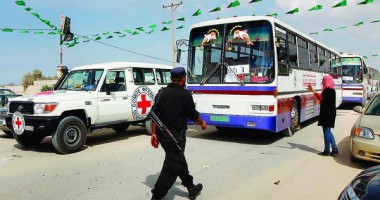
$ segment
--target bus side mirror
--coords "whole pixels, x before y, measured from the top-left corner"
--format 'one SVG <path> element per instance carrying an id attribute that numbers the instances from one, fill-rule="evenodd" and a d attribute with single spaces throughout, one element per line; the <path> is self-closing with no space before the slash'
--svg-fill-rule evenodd
<path id="1" fill-rule="evenodd" d="M 181 57 L 181 49 L 177 49 L 177 55 L 176 62 L 179 63 L 180 63 Z"/>

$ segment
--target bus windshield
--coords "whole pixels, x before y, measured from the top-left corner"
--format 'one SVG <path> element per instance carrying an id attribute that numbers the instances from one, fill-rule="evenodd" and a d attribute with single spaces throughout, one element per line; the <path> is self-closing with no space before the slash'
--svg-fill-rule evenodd
<path id="1" fill-rule="evenodd" d="M 85 91 L 93 91 L 96 89 L 103 72 L 103 70 L 102 69 L 92 70 L 94 69 L 90 69 L 86 70 L 82 70 L 72 71 L 67 75 L 65 79 L 60 85 L 57 90 L 66 90 Z"/>
<path id="2" fill-rule="evenodd" d="M 346 83 L 354 84 L 355 83 L 361 83 L 363 79 L 362 76 L 363 76 L 361 72 L 361 59 L 357 57 L 349 58 L 345 58 L 343 57 L 339 60 L 341 60 L 341 63 L 343 72 L 343 82 Z"/>
<path id="3" fill-rule="evenodd" d="M 190 34 L 190 44 L 189 83 L 209 83 L 213 84 L 230 83 L 256 83 L 260 84 L 271 83 L 274 78 L 274 59 L 272 27 L 269 21 L 254 21 L 252 22 L 243 22 L 202 27 L 193 29 Z"/>

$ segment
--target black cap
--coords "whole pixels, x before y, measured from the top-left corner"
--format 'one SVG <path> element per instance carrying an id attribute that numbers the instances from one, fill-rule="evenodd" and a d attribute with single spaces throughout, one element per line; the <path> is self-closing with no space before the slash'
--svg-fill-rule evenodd
<path id="1" fill-rule="evenodd" d="M 186 75 L 186 72 L 184 68 L 182 67 L 176 67 L 170 70 L 171 76 L 173 78 L 178 78 Z"/>

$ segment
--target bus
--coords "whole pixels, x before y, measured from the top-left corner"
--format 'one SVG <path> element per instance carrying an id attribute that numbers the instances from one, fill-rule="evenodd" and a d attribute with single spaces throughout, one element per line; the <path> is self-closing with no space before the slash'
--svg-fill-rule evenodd
<path id="1" fill-rule="evenodd" d="M 344 53 L 340 55 L 340 62 L 342 66 L 343 84 L 342 83 L 343 91 L 343 103 L 357 103 L 365 106 L 366 103 L 369 96 L 370 90 L 370 81 L 368 73 L 368 69 L 365 63 L 363 56 L 352 54 Z"/>
<path id="2" fill-rule="evenodd" d="M 376 69 L 371 67 L 367 67 L 369 68 L 370 88 L 369 96 L 370 97 L 374 96 L 375 93 L 379 92 L 380 73 L 379 70 Z"/>
<path id="3" fill-rule="evenodd" d="M 322 77 L 329 74 L 333 75 L 337 88 L 337 107 L 341 102 L 342 69 L 339 63 L 331 61 L 339 59 L 339 53 L 273 17 L 259 16 L 249 16 L 245 17 L 235 17 L 202 22 L 192 26 L 189 41 L 187 89 L 192 93 L 196 107 L 205 121 L 221 130 L 227 128 L 241 128 L 263 130 L 271 132 L 279 132 L 291 137 L 300 127 L 300 123 L 319 115 L 320 103 L 314 95 L 306 89 L 310 83 L 318 93 L 322 91 Z"/>

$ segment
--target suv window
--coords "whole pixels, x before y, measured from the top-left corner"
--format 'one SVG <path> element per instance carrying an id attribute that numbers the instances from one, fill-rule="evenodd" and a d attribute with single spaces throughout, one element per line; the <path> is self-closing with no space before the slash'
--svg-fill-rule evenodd
<path id="1" fill-rule="evenodd" d="M 110 92 L 117 92 L 126 91 L 125 76 L 125 72 L 123 71 L 108 71 L 106 75 L 105 80 L 102 86 L 101 91 L 101 92 L 105 92 L 106 91 L 106 87 Z"/>
<path id="2" fill-rule="evenodd" d="M 133 68 L 133 77 L 135 85 L 154 85 L 155 83 L 155 78 L 154 74 L 153 69 L 145 68 Z"/>
<path id="3" fill-rule="evenodd" d="M 158 84 L 161 85 L 166 85 L 170 83 L 171 81 L 171 77 L 170 70 L 168 69 L 156 69 L 157 81 Z"/>

